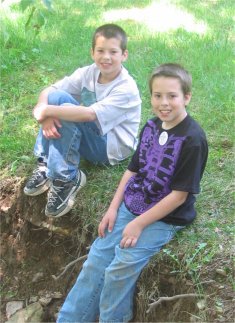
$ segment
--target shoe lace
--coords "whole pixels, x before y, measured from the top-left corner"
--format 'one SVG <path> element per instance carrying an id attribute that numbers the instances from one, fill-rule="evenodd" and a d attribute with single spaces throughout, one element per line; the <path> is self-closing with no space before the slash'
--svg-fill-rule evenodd
<path id="1" fill-rule="evenodd" d="M 46 167 L 44 166 L 39 166 L 33 171 L 31 179 L 32 182 L 39 179 L 42 175 L 43 174 L 41 173 L 46 171 Z"/>
<path id="2" fill-rule="evenodd" d="M 58 198 L 61 200 L 62 200 L 59 195 L 59 193 L 65 188 L 62 186 L 54 186 L 52 185 L 48 194 L 48 204 L 51 205 L 55 203 Z"/>

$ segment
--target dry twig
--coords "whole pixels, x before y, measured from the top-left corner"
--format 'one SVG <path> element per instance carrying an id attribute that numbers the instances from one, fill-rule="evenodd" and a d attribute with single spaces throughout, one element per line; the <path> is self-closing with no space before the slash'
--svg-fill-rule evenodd
<path id="1" fill-rule="evenodd" d="M 150 304 L 149 303 L 149 307 L 147 311 L 146 312 L 146 313 L 150 313 L 153 309 L 154 308 L 156 307 L 164 301 L 172 301 L 177 300 L 182 298 L 193 297 L 199 297 L 202 295 L 196 294 L 191 293 L 189 294 L 183 294 L 177 295 L 170 297 L 161 297 L 156 301 Z"/>
<path id="2" fill-rule="evenodd" d="M 80 257 L 79 257 L 68 264 L 64 267 L 62 268 L 63 270 L 58 276 L 52 275 L 52 277 L 54 280 L 58 280 L 61 276 L 63 276 L 66 271 L 72 266 L 77 263 L 77 262 L 87 258 L 87 255 L 85 255 Z"/>

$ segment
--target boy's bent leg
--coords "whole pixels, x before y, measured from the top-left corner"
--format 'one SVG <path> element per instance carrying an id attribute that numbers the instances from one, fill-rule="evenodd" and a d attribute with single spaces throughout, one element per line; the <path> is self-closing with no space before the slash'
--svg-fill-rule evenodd
<path id="1" fill-rule="evenodd" d="M 109 164 L 109 162 L 107 154 L 107 135 L 102 136 L 104 135 L 101 134 L 99 129 L 95 122 L 85 122 L 79 124 L 79 128 L 82 134 L 80 148 L 80 153 L 82 157 L 92 163 L 97 164 Z"/>
<path id="2" fill-rule="evenodd" d="M 49 153 L 49 141 L 51 141 L 47 139 L 43 136 L 42 129 L 40 128 L 36 141 L 34 149 L 34 153 L 36 157 L 41 158 L 42 158 L 44 162 L 47 162 L 47 158 Z M 48 95 L 48 104 L 51 105 L 60 105 L 66 103 L 70 103 L 76 105 L 80 104 L 70 95 L 70 94 L 64 91 L 58 90 L 53 92 Z"/>
<path id="3" fill-rule="evenodd" d="M 57 323 L 72 322 L 94 322 L 97 318 L 99 314 L 99 298 L 100 292 L 103 286 L 104 275 L 104 271 L 107 264 L 105 262 L 103 257 L 101 257 L 95 247 L 92 246 L 87 260 L 86 260 L 80 273 L 74 285 L 67 296 L 63 305 L 59 313 Z M 108 262 L 111 262 L 112 257 Z"/>
<path id="4" fill-rule="evenodd" d="M 49 139 L 49 152 L 47 160 L 48 174 L 47 172 L 48 177 L 52 180 L 57 179 L 65 181 L 70 181 L 75 179 L 77 174 L 79 163 L 80 165 L 80 155 L 79 151 L 81 138 L 81 133 L 76 123 L 60 120 L 61 128 L 58 128 L 58 131 L 61 137 L 57 139 Z"/>
<path id="5" fill-rule="evenodd" d="M 58 129 L 59 134 L 60 132 L 61 137 L 57 139 L 52 139 L 48 140 L 47 167 L 48 165 L 48 176 L 52 179 L 60 179 L 69 181 L 76 177 L 78 165 L 80 161 L 80 156 L 78 152 L 80 141 L 81 134 L 77 128 L 75 123 L 61 120 L 62 127 Z M 60 90 L 56 90 L 48 95 L 48 104 L 55 105 L 72 104 L 76 110 L 76 107 L 80 103 L 74 99 L 70 94 L 64 91 Z"/>
<path id="6" fill-rule="evenodd" d="M 61 105 L 65 103 L 70 103 L 75 105 L 79 105 L 79 102 L 71 95 L 67 92 L 62 90 L 56 90 L 56 91 L 49 93 L 48 98 L 48 104 L 51 105 Z"/>
<path id="7" fill-rule="evenodd" d="M 50 141 L 50 145 L 48 161 L 48 176 L 53 179 L 52 186 L 48 196 L 48 201 L 45 214 L 50 217 L 59 217 L 70 211 L 74 204 L 76 195 L 80 188 L 84 186 L 86 182 L 86 177 L 84 173 L 79 170 L 80 158 L 80 154 L 91 162 L 96 163 L 108 163 L 106 148 L 107 143 L 106 136 L 101 136 L 96 124 L 92 122 L 81 123 L 77 123 L 61 121 L 62 127 L 58 130 L 61 134 L 61 138 Z"/>
<path id="8" fill-rule="evenodd" d="M 24 189 L 24 193 L 31 196 L 35 196 L 41 194 L 49 188 L 50 182 L 47 176 L 47 161 L 49 154 L 50 140 L 46 139 L 43 135 L 42 128 L 40 128 L 36 141 L 34 149 L 34 153 L 38 158 L 38 162 L 37 167 L 34 171 L 32 176 L 27 182 Z M 48 97 L 48 104 L 60 105 L 65 103 L 69 103 L 77 105 L 78 103 L 71 95 L 64 91 L 57 91 L 50 93 Z"/>
<path id="9" fill-rule="evenodd" d="M 86 177 L 84 173 L 79 170 L 80 158 L 81 154 L 90 161 L 96 163 L 108 163 L 106 148 L 107 143 L 106 136 L 102 136 L 96 124 L 92 122 L 80 123 L 61 121 L 62 127 L 57 129 L 61 136 L 59 139 L 52 139 L 48 140 L 43 137 L 42 130 L 40 130 L 35 147 L 35 154 L 47 162 L 47 172 L 46 176 L 51 179 L 52 183 L 45 212 L 48 217 L 59 217 L 70 211 L 74 204 L 76 195 L 80 188 L 84 186 L 86 182 Z M 73 104 L 75 109 L 78 102 L 69 94 L 63 91 L 56 91 L 49 94 L 48 99 L 48 104 L 62 105 L 63 104 Z M 40 172 L 40 180 L 45 178 Z M 46 177 L 47 184 L 49 183 Z"/>
<path id="10" fill-rule="evenodd" d="M 51 179 L 52 183 L 48 196 L 48 202 L 46 206 L 45 214 L 50 217 L 59 217 L 69 212 L 73 206 L 75 202 L 76 195 L 81 188 L 86 185 L 86 175 L 79 169 L 80 159 L 80 152 L 81 132 L 78 124 L 73 122 L 61 121 L 62 127 L 57 130 L 62 136 L 58 139 L 54 139 L 50 140 L 48 161 L 47 159 L 48 172 L 47 175 Z"/>
<path id="11" fill-rule="evenodd" d="M 61 121 L 62 128 L 58 128 L 58 132 L 62 135 L 57 139 L 52 139 L 48 140 L 47 167 L 48 167 L 47 176 L 51 179 L 52 183 L 48 196 L 48 202 L 46 206 L 45 215 L 52 217 L 58 217 L 63 215 L 70 211 L 74 204 L 77 192 L 86 184 L 86 175 L 77 168 L 80 162 L 80 156 L 79 149 L 81 134 L 76 123 L 71 122 Z M 48 99 L 48 104 L 60 105 L 69 104 L 73 104 L 75 109 L 79 103 L 69 94 L 64 91 L 58 90 L 49 94 Z M 42 142 L 46 139 L 43 137 Z"/>
<path id="12" fill-rule="evenodd" d="M 100 295 L 103 287 L 104 281 L 105 270 L 112 261 L 115 255 L 115 246 L 120 242 L 123 229 L 129 220 L 121 214 L 118 222 L 111 233 L 106 232 L 105 238 L 98 238 L 92 245 L 87 259 L 83 266 L 83 267 L 75 284 L 69 293 L 59 313 L 57 323 L 71 322 L 93 322 L 99 317 L 99 307 Z"/>
<path id="13" fill-rule="evenodd" d="M 105 279 L 100 301 L 100 322 L 127 322 L 133 317 L 133 301 L 135 288 L 137 280 L 142 270 L 147 264 L 152 256 L 158 252 L 162 247 L 172 239 L 178 229 L 178 228 L 160 221 L 159 221 L 147 227 L 142 233 L 135 247 L 121 249 L 118 245 L 115 250 L 115 257 L 110 265 L 105 272 Z"/>

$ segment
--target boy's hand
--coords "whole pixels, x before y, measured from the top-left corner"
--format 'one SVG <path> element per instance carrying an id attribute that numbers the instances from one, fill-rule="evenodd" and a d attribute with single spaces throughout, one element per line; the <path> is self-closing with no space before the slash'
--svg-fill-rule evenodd
<path id="1" fill-rule="evenodd" d="M 56 139 L 61 137 L 60 133 L 58 132 L 57 128 L 61 128 L 62 126 L 59 120 L 55 118 L 46 118 L 42 123 L 42 128 L 43 134 L 46 139 Z"/>
<path id="2" fill-rule="evenodd" d="M 33 115 L 36 120 L 40 123 L 42 123 L 42 121 L 46 118 L 46 114 L 45 114 L 47 106 L 47 104 L 45 103 L 40 103 L 36 105 L 33 110 Z"/>
<path id="3" fill-rule="evenodd" d="M 112 209 L 108 209 L 108 210 L 103 217 L 99 225 L 98 230 L 98 234 L 100 238 L 105 237 L 105 231 L 107 228 L 109 232 L 112 232 L 115 222 L 117 215 L 117 210 Z"/>
<path id="4" fill-rule="evenodd" d="M 124 230 L 123 229 L 122 239 L 120 243 L 120 247 L 123 248 L 133 247 L 136 245 L 137 241 L 143 230 L 143 228 L 134 220 L 127 224 Z"/>

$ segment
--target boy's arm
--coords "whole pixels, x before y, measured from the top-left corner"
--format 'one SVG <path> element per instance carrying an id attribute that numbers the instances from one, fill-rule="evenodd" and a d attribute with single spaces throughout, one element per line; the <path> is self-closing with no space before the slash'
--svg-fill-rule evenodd
<path id="1" fill-rule="evenodd" d="M 116 218 L 118 209 L 120 205 L 123 200 L 124 190 L 125 192 L 125 187 L 128 181 L 132 176 L 136 174 L 137 173 L 127 170 L 126 170 L 119 184 L 115 194 L 109 207 L 107 211 L 103 217 L 99 225 L 98 229 L 98 233 L 100 237 L 104 237 L 105 235 L 105 229 L 108 228 L 108 231 L 111 232 L 113 228 Z"/>
<path id="2" fill-rule="evenodd" d="M 137 217 L 127 225 L 123 231 L 123 237 L 119 245 L 123 248 L 134 247 L 138 239 L 145 227 L 163 218 L 184 203 L 188 195 L 188 192 L 178 191 L 174 190 L 154 206 L 150 209 Z"/>
<path id="3" fill-rule="evenodd" d="M 41 122 L 42 126 L 42 129 L 44 137 L 48 139 L 55 139 L 61 137 L 61 136 L 57 129 L 61 127 L 61 123 L 60 123 L 59 119 L 50 117 L 48 117 Z M 34 110 L 37 108 L 37 109 L 41 109 L 39 108 L 48 104 L 48 94 L 56 90 L 54 87 L 50 86 L 41 91 L 41 92 L 39 95 L 37 104 L 35 105 Z"/>
<path id="4" fill-rule="evenodd" d="M 56 118 L 68 121 L 79 122 L 87 122 L 94 121 L 97 119 L 95 111 L 90 107 L 79 106 L 69 105 L 57 106 L 53 105 L 49 105 L 45 103 L 41 103 L 43 104 L 36 105 L 34 109 L 33 114 L 36 120 L 41 123 L 47 118 L 49 117 Z"/>
<path id="5" fill-rule="evenodd" d="M 39 106 L 43 104 L 48 104 L 48 97 L 49 93 L 54 92 L 56 89 L 54 87 L 50 86 L 46 88 L 41 91 L 38 98 L 38 101 L 35 107 Z"/>

